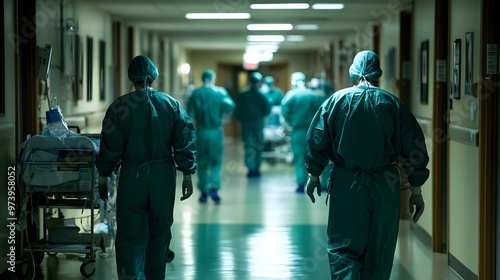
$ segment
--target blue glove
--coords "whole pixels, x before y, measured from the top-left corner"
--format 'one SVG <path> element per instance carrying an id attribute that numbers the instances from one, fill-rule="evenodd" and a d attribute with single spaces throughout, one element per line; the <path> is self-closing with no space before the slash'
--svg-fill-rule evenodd
<path id="1" fill-rule="evenodd" d="M 422 214 L 424 210 L 425 206 L 422 195 L 421 187 L 411 187 L 411 191 L 412 193 L 409 199 L 409 207 L 410 213 L 413 214 L 413 219 L 414 223 L 418 221 Z M 415 211 L 414 215 L 413 213 L 415 209 Z"/>
<path id="2" fill-rule="evenodd" d="M 306 184 L 306 192 L 307 194 L 310 198 L 313 204 L 314 202 L 315 204 L 314 189 L 317 189 L 317 195 L 320 196 L 321 196 L 321 185 L 320 180 L 318 176 L 315 176 L 309 175 L 309 178 Z"/>
<path id="3" fill-rule="evenodd" d="M 189 175 L 185 174 L 183 178 L 182 187 L 182 197 L 179 199 L 182 201 L 190 197 L 193 193 L 193 186 L 191 178 L 191 175 Z"/>

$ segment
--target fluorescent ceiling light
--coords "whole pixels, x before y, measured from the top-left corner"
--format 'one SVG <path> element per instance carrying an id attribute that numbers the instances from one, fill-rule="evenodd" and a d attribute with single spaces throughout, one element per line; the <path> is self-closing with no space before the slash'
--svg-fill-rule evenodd
<path id="1" fill-rule="evenodd" d="M 309 8 L 309 4 L 305 3 L 276 3 L 272 4 L 254 4 L 250 5 L 251 10 L 252 9 L 307 9 Z"/>
<path id="2" fill-rule="evenodd" d="M 252 52 L 256 51 L 261 52 L 277 52 L 277 51 L 279 47 L 278 45 L 247 45 L 246 50 L 246 52 Z"/>
<path id="3" fill-rule="evenodd" d="M 314 24 L 298 24 L 300 25 L 295 25 L 294 28 L 296 30 L 316 30 L 318 29 L 318 25 Z"/>
<path id="4" fill-rule="evenodd" d="M 336 3 L 319 3 L 317 4 L 313 4 L 312 7 L 313 9 L 322 10 L 339 10 L 344 8 L 344 4 Z"/>
<path id="5" fill-rule="evenodd" d="M 247 41 L 252 41 L 271 42 L 283 42 L 285 39 L 283 35 L 251 35 L 247 36 Z"/>
<path id="6" fill-rule="evenodd" d="M 295 42 L 304 41 L 305 39 L 305 37 L 301 35 L 290 35 L 286 36 L 286 41 Z"/>
<path id="7" fill-rule="evenodd" d="M 254 30 L 252 31 L 259 30 L 292 30 L 293 28 L 294 27 L 290 24 L 248 24 L 247 27 L 248 30 Z"/>
<path id="8" fill-rule="evenodd" d="M 248 19 L 250 18 L 250 14 L 248 13 L 187 13 L 186 16 L 187 19 Z"/>

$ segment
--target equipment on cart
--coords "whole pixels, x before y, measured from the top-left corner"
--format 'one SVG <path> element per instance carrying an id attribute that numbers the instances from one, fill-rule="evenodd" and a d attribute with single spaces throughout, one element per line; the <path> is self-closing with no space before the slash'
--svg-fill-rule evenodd
<path id="1" fill-rule="evenodd" d="M 269 115 L 265 120 L 264 133 L 264 150 L 262 154 L 263 159 L 270 164 L 274 164 L 278 162 L 282 162 L 291 163 L 293 160 L 293 155 L 291 149 L 289 137 L 289 132 L 283 119 L 280 106 L 273 106 Z"/>
<path id="2" fill-rule="evenodd" d="M 27 236 L 24 236 L 25 230 L 21 231 L 21 249 L 23 253 L 35 256 L 35 261 L 40 265 L 45 252 L 54 257 L 58 252 L 84 254 L 80 271 L 83 276 L 90 277 L 95 273 L 95 265 L 96 251 L 100 244 L 102 250 L 111 242 L 106 234 L 95 234 L 96 209 L 102 209 L 100 213 L 105 215 L 108 211 L 102 211 L 104 202 L 97 196 L 97 170 L 95 166 L 95 159 L 98 153 L 98 145 L 95 139 L 82 135 L 62 137 L 35 135 L 24 142 L 17 162 L 21 170 L 20 175 L 24 184 L 20 194 L 23 211 L 19 219 L 21 228 L 25 229 L 33 225 L 37 228 L 34 239 L 26 230 Z M 86 221 L 90 221 L 87 229 L 83 228 L 83 221 L 79 227 L 75 218 L 65 220 L 59 209 L 82 209 L 87 211 Z M 53 209 L 58 209 L 59 216 L 55 218 L 51 215 Z"/>

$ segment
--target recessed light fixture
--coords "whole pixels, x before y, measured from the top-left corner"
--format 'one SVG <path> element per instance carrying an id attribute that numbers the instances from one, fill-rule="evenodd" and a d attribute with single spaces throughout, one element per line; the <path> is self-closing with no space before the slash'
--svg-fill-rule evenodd
<path id="1" fill-rule="evenodd" d="M 318 25 L 314 24 L 298 24 L 300 25 L 295 25 L 294 28 L 296 30 L 316 30 L 318 29 Z"/>
<path id="2" fill-rule="evenodd" d="M 250 18 L 250 14 L 248 13 L 187 13 L 186 16 L 187 19 L 248 19 Z"/>
<path id="3" fill-rule="evenodd" d="M 298 42 L 306 40 L 305 39 L 305 37 L 301 35 L 289 35 L 287 36 L 286 37 L 286 41 L 294 42 Z"/>
<path id="4" fill-rule="evenodd" d="M 309 8 L 309 4 L 305 3 L 272 3 L 268 4 L 251 4 L 250 7 L 252 9 L 307 9 Z"/>
<path id="5" fill-rule="evenodd" d="M 248 30 L 252 30 L 253 31 L 258 30 L 262 31 L 263 30 L 282 30 L 280 31 L 287 30 L 292 30 L 293 28 L 294 27 L 290 24 L 248 24 L 247 27 Z"/>
<path id="6" fill-rule="evenodd" d="M 344 4 L 336 3 L 318 3 L 312 5 L 312 9 L 323 10 L 340 10 L 344 8 Z"/>
<path id="7" fill-rule="evenodd" d="M 265 45 L 250 45 L 250 44 L 246 46 L 246 52 L 259 51 L 277 52 L 278 48 L 279 50 L 279 45 L 273 45 L 269 44 Z"/>
<path id="8" fill-rule="evenodd" d="M 251 41 L 268 42 L 283 42 L 285 39 L 286 38 L 282 35 L 248 35 L 247 37 L 247 41 Z"/>

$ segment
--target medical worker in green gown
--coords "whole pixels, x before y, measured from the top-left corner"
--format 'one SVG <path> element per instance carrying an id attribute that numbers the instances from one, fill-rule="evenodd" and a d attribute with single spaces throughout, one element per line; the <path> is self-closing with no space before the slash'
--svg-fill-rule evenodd
<path id="1" fill-rule="evenodd" d="M 305 156 L 306 152 L 304 143 L 305 143 L 307 131 L 312 120 L 317 110 L 325 99 L 324 96 L 318 94 L 306 87 L 306 76 L 301 72 L 296 72 L 291 74 L 291 82 L 294 88 L 288 91 L 281 102 L 281 110 L 285 121 L 291 129 L 290 134 L 290 143 L 293 155 L 293 161 L 297 193 L 304 193 L 306 183 L 308 179 L 308 174 L 305 168 Z"/>
<path id="2" fill-rule="evenodd" d="M 401 191 L 402 187 L 401 178 L 406 173 L 409 181 L 411 192 L 408 205 L 413 216 L 413 221 L 417 222 L 424 210 L 424 203 L 421 193 L 421 187 L 428 179 L 429 171 L 426 167 L 429 160 L 423 133 L 413 114 L 396 96 L 371 84 L 382 76 L 377 55 L 371 51 L 361 51 L 355 56 L 349 71 L 351 78 L 360 80 L 358 85 L 337 91 L 318 110 L 308 131 L 306 165 L 310 176 L 305 190 L 314 203 L 314 191 L 321 195 L 319 177 L 330 159 L 334 164 L 329 186 L 329 215 L 327 229 L 328 237 L 327 249 L 329 257 L 331 279 L 390 279 L 398 233 Z M 402 162 L 403 169 L 398 168 L 397 162 Z"/>
<path id="3" fill-rule="evenodd" d="M 257 178 L 261 176 L 260 169 L 262 162 L 262 153 L 264 149 L 264 121 L 271 111 L 271 106 L 268 100 L 262 92 L 260 88 L 262 83 L 263 77 L 260 72 L 251 72 L 249 75 L 249 85 L 236 95 L 234 100 L 236 105 L 234 113 L 235 118 L 240 121 L 241 127 L 241 134 L 244 147 L 244 161 L 248 171 L 247 178 Z"/>
<path id="4" fill-rule="evenodd" d="M 116 99 L 107 110 L 102 125 L 99 154 L 95 163 L 99 172 L 99 186 L 101 190 L 104 180 L 121 164 L 117 193 L 116 206 L 117 229 L 115 242 L 117 271 L 119 279 L 133 279 L 164 280 L 165 276 L 167 254 L 171 238 L 171 229 L 176 191 L 176 170 L 183 172 L 182 192 L 181 201 L 189 198 L 193 191 L 191 175 L 195 173 L 196 167 L 195 157 L 196 151 L 194 127 L 186 112 L 177 101 L 165 93 L 156 90 L 150 87 L 159 74 L 157 68 L 149 58 L 141 55 L 132 59 L 128 69 L 128 79 L 133 82 L 135 90 Z M 100 192 L 101 198 L 106 199 L 105 195 Z"/>
<path id="5" fill-rule="evenodd" d="M 232 99 L 224 88 L 215 85 L 216 75 L 213 70 L 207 69 L 202 74 L 202 78 L 203 85 L 193 91 L 187 103 L 187 111 L 194 123 L 196 130 L 197 162 L 197 166 L 198 182 L 197 186 L 201 193 L 199 200 L 202 204 L 206 202 L 208 197 L 212 198 L 215 203 L 220 203 L 221 199 L 218 192 L 221 187 L 223 150 L 224 144 L 224 135 L 223 126 L 228 120 L 235 107 L 235 105 Z"/>

